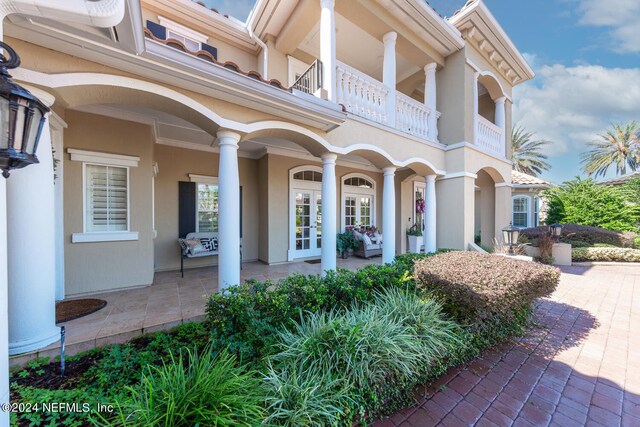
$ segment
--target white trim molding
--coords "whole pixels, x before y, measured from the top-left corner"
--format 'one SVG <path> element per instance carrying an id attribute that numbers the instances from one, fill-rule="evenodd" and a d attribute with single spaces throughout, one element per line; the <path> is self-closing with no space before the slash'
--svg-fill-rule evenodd
<path id="1" fill-rule="evenodd" d="M 218 177 L 202 175 L 194 174 L 188 174 L 188 175 L 190 182 L 193 182 L 203 184 L 214 185 L 218 185 Z"/>
<path id="2" fill-rule="evenodd" d="M 512 188 L 514 185 L 510 183 L 504 182 L 500 183 L 496 183 L 495 185 L 495 188 L 508 187 Z"/>
<path id="3" fill-rule="evenodd" d="M 101 232 L 79 233 L 72 233 L 71 239 L 72 243 L 106 242 L 119 241 L 137 241 L 139 238 L 139 232 L 122 231 L 124 232 Z"/>
<path id="4" fill-rule="evenodd" d="M 159 23 L 163 26 L 168 30 L 179 34 L 185 37 L 193 40 L 200 43 L 207 43 L 208 37 L 204 34 L 195 31 L 190 28 L 162 16 L 158 16 Z"/>
<path id="5" fill-rule="evenodd" d="M 463 171 L 464 172 L 449 173 L 437 179 L 439 180 L 454 179 L 454 178 L 467 177 L 475 179 L 477 179 L 477 174 L 472 173 Z"/>
<path id="6" fill-rule="evenodd" d="M 127 167 L 137 167 L 141 157 L 135 156 L 123 155 L 99 152 L 78 149 L 68 148 L 67 151 L 70 155 L 70 160 L 75 161 L 87 162 L 90 163 L 103 165 Z"/>

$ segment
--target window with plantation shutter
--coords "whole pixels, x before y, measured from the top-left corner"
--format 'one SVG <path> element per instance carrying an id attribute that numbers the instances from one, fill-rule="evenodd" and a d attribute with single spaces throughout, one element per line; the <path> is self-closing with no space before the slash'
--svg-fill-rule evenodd
<path id="1" fill-rule="evenodd" d="M 132 207 L 130 205 L 130 171 L 138 166 L 140 158 L 136 156 L 98 152 L 72 148 L 66 149 L 70 156 L 70 160 L 82 162 L 83 183 L 82 192 L 83 202 L 80 206 L 83 211 L 83 229 L 71 234 L 72 243 L 108 242 L 119 241 L 131 241 L 138 240 L 139 236 L 138 231 L 130 231 L 130 215 Z"/>
<path id="2" fill-rule="evenodd" d="M 128 168 L 122 167 L 86 164 L 85 175 L 86 184 L 85 232 L 91 232 L 128 231 Z"/>

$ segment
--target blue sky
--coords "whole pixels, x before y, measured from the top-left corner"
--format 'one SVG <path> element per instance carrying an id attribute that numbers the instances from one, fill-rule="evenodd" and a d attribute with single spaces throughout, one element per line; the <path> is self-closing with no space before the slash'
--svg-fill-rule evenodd
<path id="1" fill-rule="evenodd" d="M 580 154 L 588 149 L 588 144 L 606 130 L 612 122 L 627 122 L 634 119 L 640 120 L 640 38 L 637 34 L 637 24 L 640 13 L 640 0 L 484 0 L 517 47 L 525 56 L 536 73 L 535 80 L 518 86 L 514 91 L 514 120 L 528 130 L 536 132 L 537 137 L 553 141 L 547 152 L 553 168 L 542 176 L 556 184 L 580 174 Z M 246 19 L 254 0 L 204 0 L 207 4 L 240 19 Z M 464 0 L 431 0 L 430 4 L 442 15 L 449 16 L 463 4 Z"/>

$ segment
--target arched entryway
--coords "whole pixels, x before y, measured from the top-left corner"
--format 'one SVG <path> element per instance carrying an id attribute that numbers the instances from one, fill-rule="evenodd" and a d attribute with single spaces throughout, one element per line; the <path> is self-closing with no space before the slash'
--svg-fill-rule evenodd
<path id="1" fill-rule="evenodd" d="M 485 167 L 477 172 L 477 177 L 475 181 L 474 220 L 474 240 L 476 244 L 480 244 L 484 249 L 492 249 L 496 244 L 502 245 L 502 234 L 501 230 L 509 224 L 511 213 L 511 186 L 497 170 L 491 167 Z"/>

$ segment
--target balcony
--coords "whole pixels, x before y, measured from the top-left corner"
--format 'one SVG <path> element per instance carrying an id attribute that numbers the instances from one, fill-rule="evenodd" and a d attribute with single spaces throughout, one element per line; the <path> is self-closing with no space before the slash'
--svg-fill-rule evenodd
<path id="1" fill-rule="evenodd" d="M 477 119 L 476 143 L 482 150 L 502 156 L 505 156 L 505 141 L 503 129 L 495 124 L 486 119 L 482 116 L 478 114 Z"/>

